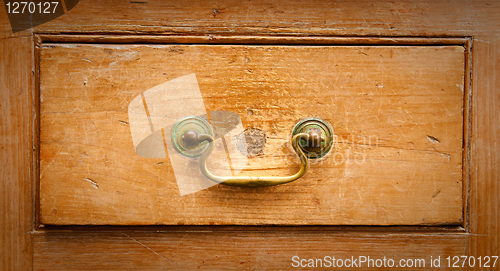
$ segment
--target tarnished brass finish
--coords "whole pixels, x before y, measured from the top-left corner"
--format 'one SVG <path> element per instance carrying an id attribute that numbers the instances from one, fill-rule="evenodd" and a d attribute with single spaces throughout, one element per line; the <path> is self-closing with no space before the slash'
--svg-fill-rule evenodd
<path id="1" fill-rule="evenodd" d="M 208 121 L 201 117 L 197 116 L 191 116 L 182 119 L 177 122 L 174 126 L 171 133 L 171 140 L 176 151 L 184 156 L 189 157 L 197 157 L 204 153 L 208 146 L 208 144 L 202 141 L 197 138 L 199 134 L 208 134 L 213 135 L 213 131 Z"/>
<path id="2" fill-rule="evenodd" d="M 299 143 L 307 157 L 310 159 L 315 159 L 320 158 L 327 154 L 332 147 L 333 143 L 333 128 L 326 122 L 320 119 L 316 118 L 307 118 L 297 123 L 293 131 L 292 136 L 302 133 L 307 133 L 310 135 L 309 140 L 301 140 Z"/>
<path id="3" fill-rule="evenodd" d="M 215 182 L 231 186 L 246 186 L 250 187 L 263 186 L 272 186 L 292 182 L 303 176 L 306 172 L 308 165 L 308 158 L 318 158 L 324 156 L 330 149 L 332 145 L 333 130 L 330 125 L 319 119 L 311 118 L 303 120 L 297 124 L 293 131 L 292 142 L 292 146 L 301 161 L 301 166 L 299 170 L 296 174 L 289 176 L 217 176 L 210 172 L 207 167 L 207 160 L 214 149 L 214 136 L 211 128 L 206 120 L 202 118 L 193 116 L 184 118 L 177 123 L 172 131 L 172 141 L 176 150 L 184 156 L 193 157 L 200 156 L 199 166 L 202 174 L 209 179 Z"/>
<path id="4" fill-rule="evenodd" d="M 303 176 L 306 172 L 308 165 L 308 160 L 298 143 L 300 139 L 309 140 L 309 134 L 302 133 L 295 135 L 292 139 L 292 145 L 301 160 L 301 166 L 299 170 L 296 174 L 289 176 L 218 176 L 214 175 L 207 169 L 206 162 L 214 148 L 214 139 L 213 135 L 203 134 L 198 135 L 199 142 L 209 141 L 208 149 L 200 156 L 200 170 L 204 176 L 213 181 L 219 183 L 226 185 L 233 186 L 255 187 L 260 186 L 272 186 L 292 182 Z"/>

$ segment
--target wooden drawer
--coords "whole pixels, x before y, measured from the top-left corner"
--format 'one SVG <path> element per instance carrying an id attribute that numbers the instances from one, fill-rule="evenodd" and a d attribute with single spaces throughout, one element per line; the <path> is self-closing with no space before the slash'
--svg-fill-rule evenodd
<path id="1" fill-rule="evenodd" d="M 40 50 L 40 223 L 49 225 L 158 225 L 460 225 L 463 221 L 463 159 L 465 48 L 454 44 L 349 45 L 176 44 L 134 45 L 43 43 Z M 217 185 L 183 194 L 168 145 L 164 157 L 151 158 L 139 155 L 133 137 L 134 122 L 130 116 L 130 105 L 134 99 L 176 110 L 188 116 L 206 112 L 208 119 L 216 112 L 227 112 L 238 117 L 240 130 L 222 147 L 222 155 L 211 157 L 215 168 L 219 161 L 228 161 L 231 174 L 282 176 L 295 173 L 301 164 L 289 145 L 291 131 L 297 122 L 310 116 L 328 121 L 334 128 L 335 140 L 332 152 L 322 159 L 312 161 L 306 175 L 294 182 L 278 186 L 250 188 Z M 147 91 L 181 78 L 194 80 L 201 104 L 194 112 L 190 102 L 147 100 Z M 158 126 L 150 133 L 159 132 L 167 146 L 168 128 Z M 239 153 L 245 159 L 231 157 L 231 153 Z M 186 159 L 184 163 L 198 163 L 195 159 Z M 231 144 L 242 138 L 246 144 Z M 221 125 L 212 121 L 212 126 Z"/>

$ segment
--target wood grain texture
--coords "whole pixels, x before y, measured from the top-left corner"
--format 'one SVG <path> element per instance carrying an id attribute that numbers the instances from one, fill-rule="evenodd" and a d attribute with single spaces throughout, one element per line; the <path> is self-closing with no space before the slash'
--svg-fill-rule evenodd
<path id="1" fill-rule="evenodd" d="M 500 214 L 497 210 L 499 203 L 498 146 L 497 142 L 498 132 L 494 128 L 499 126 L 498 105 L 497 64 L 500 58 L 498 52 L 498 30 L 500 26 L 499 1 L 372 1 L 368 2 L 352 1 L 333 2 L 317 1 L 215 1 L 171 3 L 167 1 L 126 1 L 83 1 L 67 15 L 33 30 L 37 33 L 68 34 L 94 33 L 127 34 L 181 34 L 203 35 L 208 38 L 212 35 L 275 35 L 352 36 L 441 36 L 473 36 L 474 65 L 472 70 L 474 97 L 472 106 L 474 110 L 474 131 L 471 138 L 472 156 L 470 188 L 469 219 L 464 225 L 470 225 L 469 255 L 498 255 Z M 37 255 L 42 256 L 48 251 L 53 251 L 52 256 L 36 260 L 44 270 L 73 265 L 85 269 L 82 264 L 97 264 L 91 252 L 83 255 L 84 263 L 74 261 L 76 255 L 65 252 L 68 247 L 100 252 L 101 264 L 108 262 L 116 264 L 107 268 L 125 269 L 130 262 L 139 258 L 122 256 L 126 265 L 107 256 L 103 245 L 92 238 L 78 239 L 76 233 L 66 232 L 63 239 L 48 235 L 36 246 Z M 0 39 L 13 36 L 8 23 L 4 6 L 0 4 Z M 158 261 L 166 261 L 159 257 L 141 263 L 151 269 L 166 269 Z M 425 248 L 431 255 L 434 247 L 439 250 L 442 239 L 435 239 Z M 110 238 L 102 237 L 112 248 L 119 248 L 120 240 Z M 392 233 L 386 242 L 405 242 L 389 229 Z M 272 264 L 257 258 L 256 263 L 263 269 Z M 240 240 L 240 246 L 250 246 L 254 241 L 250 239 Z M 366 251 L 380 251 L 377 246 L 365 247 Z M 30 36 L 32 32 L 28 30 L 17 34 Z M 8 68 L 13 72 L 19 70 L 15 65 Z M 450 254 L 458 254 L 459 250 L 449 249 Z M 80 240 L 78 244 L 67 240 Z M 291 237 L 284 234 L 283 240 Z M 212 269 L 223 269 L 219 265 Z M 25 48 L 25 53 L 31 49 Z M 311 248 L 310 253 L 315 255 Z"/>
<path id="2" fill-rule="evenodd" d="M 500 144 L 498 143 L 500 134 L 500 98 L 499 93 L 500 60 L 499 37 L 478 36 L 474 45 L 473 82 L 474 88 L 473 107 L 474 125 L 472 141 L 472 166 L 471 171 L 469 223 L 470 237 L 469 255 L 480 256 L 499 255 L 500 239 L 500 215 L 499 211 L 500 201 L 500 180 L 499 176 L 500 164 Z"/>
<path id="3" fill-rule="evenodd" d="M 41 224 L 235 224 L 372 225 L 455 224 L 462 222 L 462 141 L 464 93 L 464 48 L 460 46 L 377 47 L 313 46 L 232 46 L 174 45 L 168 46 L 67 45 L 50 44 L 42 46 L 40 63 L 41 83 L 41 142 L 40 179 Z M 319 117 L 333 124 L 337 138 L 335 153 L 318 162 L 311 161 L 310 171 L 297 182 L 270 188 L 239 188 L 218 186 L 186 196 L 179 196 L 169 159 L 151 159 L 139 157 L 134 151 L 127 112 L 129 102 L 150 87 L 195 72 L 207 111 L 226 111 L 239 113 L 244 129 L 257 129 L 265 134 L 266 142 L 262 154 L 250 158 L 242 174 L 257 175 L 286 175 L 298 170 L 298 160 L 287 145 L 289 136 L 296 122 L 307 117 Z M 165 108 L 182 104 L 164 104 Z M 194 114 L 186 111 L 184 117 Z"/>
<path id="4" fill-rule="evenodd" d="M 0 207 L 0 270 L 32 270 L 32 236 L 34 211 L 33 213 L 31 171 L 32 146 L 30 125 L 29 120 L 31 116 L 30 98 L 32 83 L 32 38 L 13 38 L 0 41 L 0 102 Z"/>
<path id="5" fill-rule="evenodd" d="M 466 245 L 466 236 L 462 234 L 429 234 L 344 233 L 324 231 L 318 232 L 286 231 L 280 232 L 225 231 L 175 233 L 161 232 L 153 234 L 141 232 L 122 232 L 118 231 L 105 233 L 75 232 L 68 234 L 55 233 L 35 236 L 35 270 L 138 270 L 193 270 L 197 269 L 214 270 L 294 270 L 292 258 L 297 255 L 301 259 L 323 259 L 327 256 L 339 259 L 348 259 L 364 256 L 373 259 L 393 259 L 398 266 L 401 259 L 425 259 L 425 268 L 430 269 L 430 259 L 441 256 L 441 261 L 445 263 L 443 255 L 463 255 Z M 365 263 L 355 270 L 374 270 Z M 415 268 L 399 268 L 396 270 L 411 270 Z M 466 270 L 466 268 L 455 268 L 452 270 Z M 441 270 L 447 270 L 443 264 Z"/>
<path id="6" fill-rule="evenodd" d="M 500 9 L 500 4 L 496 1 L 477 1 L 473 2 L 451 1 L 355 1 L 327 2 L 320 0 L 311 0 L 304 2 L 299 0 L 287 1 L 237 1 L 233 0 L 213 1 L 199 1 L 193 0 L 180 2 L 170 1 L 108 1 L 80 1 L 76 7 L 66 14 L 52 21 L 34 28 L 35 32 L 42 33 L 135 34 L 157 34 L 161 35 L 182 34 L 269 35 L 285 35 L 376 36 L 457 36 L 499 29 L 500 23 L 498 16 L 490 11 Z M 11 34 L 10 28 L 4 32 Z"/>

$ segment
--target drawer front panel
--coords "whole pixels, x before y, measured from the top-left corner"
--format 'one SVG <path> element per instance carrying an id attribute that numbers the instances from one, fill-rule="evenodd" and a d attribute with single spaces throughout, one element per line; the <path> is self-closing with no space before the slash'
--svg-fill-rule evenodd
<path id="1" fill-rule="evenodd" d="M 459 224 L 463 221 L 462 184 L 464 82 L 465 53 L 463 46 L 353 46 L 153 45 L 48 44 L 42 44 L 40 55 L 40 222 L 44 224 L 67 225 L 96 224 L 129 225 L 404 225 Z M 313 160 L 305 176 L 294 182 L 278 186 L 250 188 L 215 185 L 184 193 L 175 170 L 180 161 L 172 161 L 170 148 L 154 158 L 141 156 L 133 139 L 135 120 L 130 115 L 130 106 L 134 99 L 144 102 L 146 115 L 155 109 L 150 104 L 190 116 L 206 112 L 212 126 L 225 126 L 215 121 L 217 112 L 239 117 L 236 132 L 222 147 L 222 155 L 210 156 L 212 168 L 222 167 L 220 161 L 229 161 L 230 174 L 282 176 L 296 173 L 301 163 L 290 147 L 290 135 L 295 124 L 304 118 L 315 117 L 328 121 L 334 128 L 335 140 L 332 152 L 322 159 Z M 200 98 L 195 103 L 180 103 L 175 100 L 147 100 L 150 90 L 180 78 L 192 78 Z M 159 133 L 161 142 L 170 136 L 166 127 L 150 131 Z M 197 164 L 196 159 L 186 159 L 186 163 Z M 232 157 L 230 153 L 239 153 L 241 157 Z"/>

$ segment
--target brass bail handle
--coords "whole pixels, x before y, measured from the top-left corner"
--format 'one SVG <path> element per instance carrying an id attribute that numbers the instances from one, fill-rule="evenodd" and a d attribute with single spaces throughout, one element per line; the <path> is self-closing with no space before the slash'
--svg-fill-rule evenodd
<path id="1" fill-rule="evenodd" d="M 190 157 L 195 157 L 200 156 L 199 165 L 201 173 L 210 180 L 223 185 L 249 187 L 272 186 L 292 182 L 300 178 L 306 173 L 309 162 L 308 159 L 315 159 L 324 156 L 331 148 L 333 141 L 333 130 L 329 124 L 319 119 L 313 118 L 306 119 L 298 123 L 293 130 L 292 141 L 292 147 L 297 154 L 301 162 L 301 166 L 298 172 L 290 176 L 217 176 L 210 172 L 207 167 L 207 159 L 211 154 L 215 147 L 215 139 L 212 131 L 207 121 L 199 117 L 187 117 L 177 123 L 172 131 L 172 141 L 176 150 L 182 155 Z"/>

